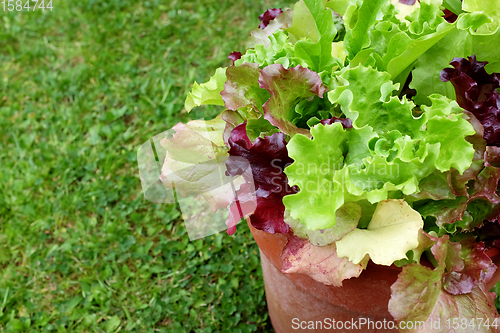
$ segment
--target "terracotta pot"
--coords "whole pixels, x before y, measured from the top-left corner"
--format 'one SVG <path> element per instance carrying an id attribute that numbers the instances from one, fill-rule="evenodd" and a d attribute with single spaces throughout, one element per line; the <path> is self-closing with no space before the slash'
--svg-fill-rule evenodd
<path id="1" fill-rule="evenodd" d="M 371 262 L 358 278 L 354 278 L 343 281 L 343 287 L 326 286 L 303 274 L 287 273 L 282 273 L 281 253 L 290 236 L 283 234 L 271 234 L 255 229 L 249 224 L 250 230 L 260 249 L 261 259 L 269 314 L 276 333 L 303 332 L 398 332 L 398 329 L 391 329 L 392 317 L 388 311 L 388 303 L 391 296 L 390 287 L 396 280 L 401 269 L 393 265 L 388 267 L 376 265 Z M 500 268 L 488 285 L 490 289 L 500 278 Z M 498 266 L 500 262 L 500 252 L 496 248 L 492 254 Z"/>

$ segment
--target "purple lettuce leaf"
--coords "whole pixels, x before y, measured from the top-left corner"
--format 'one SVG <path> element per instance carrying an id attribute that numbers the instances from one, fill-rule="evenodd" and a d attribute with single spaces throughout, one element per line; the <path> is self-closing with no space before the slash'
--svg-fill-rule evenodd
<path id="1" fill-rule="evenodd" d="M 402 4 L 409 5 L 409 6 L 413 6 L 415 4 L 416 0 L 399 0 L 398 2 Z"/>
<path id="2" fill-rule="evenodd" d="M 472 112 L 482 107 L 482 103 L 487 99 L 489 94 L 499 87 L 500 78 L 498 74 L 488 74 L 484 68 L 487 62 L 477 61 L 475 55 L 473 55 L 467 59 L 463 58 L 454 58 L 450 64 L 455 68 L 446 68 L 441 71 L 440 77 L 443 82 L 451 81 L 455 89 L 457 96 L 457 101 L 460 106 L 465 109 Z"/>
<path id="3" fill-rule="evenodd" d="M 305 239 L 301 239 L 293 235 L 288 241 L 282 252 L 281 257 L 283 262 L 282 271 L 285 273 L 301 273 L 309 276 L 315 280 L 326 285 L 332 285 L 338 287 L 342 287 L 342 281 L 354 277 L 358 277 L 366 266 L 368 260 L 365 260 L 358 264 L 353 263 L 344 257 L 339 258 L 337 254 L 335 244 L 323 246 L 315 246 Z"/>
<path id="4" fill-rule="evenodd" d="M 489 145 L 494 146 L 500 146 L 500 94 L 495 90 L 483 104 L 482 116 L 480 120 L 482 122 L 484 129 L 484 138 Z"/>
<path id="5" fill-rule="evenodd" d="M 277 17 L 283 12 L 280 8 L 271 8 L 273 9 L 269 9 L 258 17 L 261 22 L 258 28 L 264 29 L 269 25 L 270 21 L 274 20 Z"/>
<path id="6" fill-rule="evenodd" d="M 309 98 L 316 95 L 322 98 L 327 89 L 323 84 L 318 74 L 300 65 L 292 68 L 286 69 L 280 64 L 274 64 L 268 66 L 261 70 L 259 81 L 260 87 L 266 89 L 271 93 L 271 98 L 263 105 L 264 116 L 271 124 L 277 127 L 286 134 L 291 135 L 299 133 L 310 136 L 309 130 L 297 127 L 292 121 L 296 116 L 294 107 L 299 100 Z"/>
<path id="7" fill-rule="evenodd" d="M 284 221 L 284 214 L 285 208 L 282 201 L 283 196 L 294 193 L 298 191 L 296 187 L 290 187 L 286 176 L 283 172 L 284 168 L 293 161 L 288 155 L 284 133 L 275 133 L 271 136 L 259 137 L 252 143 L 248 137 L 246 130 L 246 121 L 233 129 L 228 142 L 230 147 L 229 154 L 230 156 L 226 163 L 227 172 L 232 176 L 243 174 L 242 166 L 240 164 L 241 159 L 231 157 L 242 157 L 249 162 L 251 167 L 257 203 L 254 213 L 250 217 L 250 221 L 255 228 L 271 233 L 289 233 L 289 227 Z"/>
<path id="8" fill-rule="evenodd" d="M 320 120 L 322 121 L 319 122 L 323 125 L 330 125 L 334 123 L 339 122 L 341 123 L 344 129 L 353 128 L 351 119 L 347 118 L 340 118 L 333 116 L 332 118 Z"/>
<path id="9" fill-rule="evenodd" d="M 496 89 L 500 87 L 500 74 L 496 73 L 488 74 L 484 68 L 487 62 L 477 61 L 474 55 L 467 59 L 463 58 L 454 58 L 450 64 L 455 68 L 446 68 L 441 71 L 440 79 L 444 82 L 451 82 L 455 89 L 457 101 L 460 106 L 474 114 L 484 127 L 484 138 L 489 146 L 500 146 L 500 95 Z"/>
<path id="10" fill-rule="evenodd" d="M 458 17 L 459 16 L 448 9 L 445 8 L 443 11 L 443 18 L 449 23 L 454 23 L 457 19 Z"/>
<path id="11" fill-rule="evenodd" d="M 235 61 L 241 59 L 242 55 L 242 53 L 237 51 L 234 51 L 229 54 L 228 59 L 230 59 L 232 62 L 234 67 L 234 65 Z"/>
<path id="12" fill-rule="evenodd" d="M 404 267 L 397 280 L 391 287 L 392 294 L 389 303 L 389 311 L 396 321 L 414 322 L 421 321 L 426 323 L 414 332 L 428 332 L 433 330 L 432 323 L 439 320 L 442 326 L 446 320 L 458 317 L 466 319 L 468 323 L 479 318 L 488 319 L 490 323 L 499 317 L 494 302 L 494 293 L 490 293 L 485 290 L 485 283 L 491 274 L 491 260 L 484 255 L 484 245 L 472 246 L 466 241 L 464 251 L 462 244 L 450 242 L 448 234 L 440 238 L 426 234 L 434 242 L 431 251 L 437 264 L 434 269 L 417 264 L 411 264 Z M 483 327 L 477 332 L 491 332 L 490 327 Z"/>

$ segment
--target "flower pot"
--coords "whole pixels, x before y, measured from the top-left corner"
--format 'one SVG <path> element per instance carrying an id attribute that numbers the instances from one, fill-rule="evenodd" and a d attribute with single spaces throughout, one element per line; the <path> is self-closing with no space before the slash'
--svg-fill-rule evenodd
<path id="1" fill-rule="evenodd" d="M 343 287 L 335 287 L 322 284 L 303 274 L 285 273 L 281 272 L 282 263 L 280 255 L 291 234 L 270 234 L 256 229 L 249 224 L 250 230 L 260 249 L 267 301 L 270 317 L 274 328 L 277 333 L 284 333 L 298 331 L 331 332 L 332 319 L 337 326 L 342 324 L 345 328 L 337 331 L 368 332 L 398 332 L 384 327 L 377 329 L 375 325 L 393 320 L 387 308 L 390 297 L 390 287 L 396 280 L 401 268 L 380 266 L 369 263 L 367 268 L 359 277 L 343 281 Z M 354 322 L 359 329 L 346 329 L 345 324 L 351 327 Z M 365 322 L 364 327 L 359 327 L 360 322 Z M 314 329 L 309 328 L 312 321 Z"/>
<path id="2" fill-rule="evenodd" d="M 271 234 L 256 229 L 248 223 L 253 236 L 259 246 L 269 313 L 274 328 L 277 333 L 298 332 L 329 332 L 333 331 L 366 332 L 398 332 L 391 324 L 397 325 L 388 311 L 388 303 L 391 296 L 390 287 L 396 280 L 401 268 L 394 266 L 384 266 L 376 265 L 371 262 L 358 278 L 344 280 L 342 287 L 328 286 L 318 282 L 303 274 L 281 272 L 282 263 L 281 254 L 291 234 Z M 486 286 L 489 290 L 500 278 L 500 269 Z M 500 260 L 498 249 L 494 249 L 490 253 L 497 264 Z"/>

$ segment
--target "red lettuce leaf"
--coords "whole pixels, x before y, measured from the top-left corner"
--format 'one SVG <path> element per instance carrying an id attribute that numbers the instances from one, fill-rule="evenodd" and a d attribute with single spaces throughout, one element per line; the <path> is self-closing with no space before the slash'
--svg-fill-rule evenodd
<path id="1" fill-rule="evenodd" d="M 485 252 L 485 246 L 483 242 L 476 242 L 475 238 L 468 238 L 460 242 L 460 256 L 451 257 L 449 260 L 453 262 L 453 267 L 443 276 L 444 288 L 447 292 L 456 295 L 463 294 L 471 292 L 474 287 L 480 283 L 484 283 L 490 280 L 497 267 L 493 264 L 491 259 Z M 458 243 L 449 243 L 453 245 Z"/>
<path id="2" fill-rule="evenodd" d="M 457 101 L 460 106 L 474 114 L 484 127 L 484 138 L 490 146 L 500 146 L 500 95 L 496 90 L 500 85 L 500 74 L 496 73 L 488 74 L 484 68 L 487 62 L 477 61 L 474 55 L 467 59 L 463 58 L 454 58 L 450 64 L 455 68 L 446 68 L 441 71 L 440 79 L 444 82 L 451 82 L 455 89 Z"/>
<path id="3" fill-rule="evenodd" d="M 268 66 L 261 70 L 259 81 L 260 87 L 266 89 L 271 93 L 271 98 L 263 105 L 264 116 L 271 124 L 277 127 L 286 134 L 292 135 L 299 133 L 310 136 L 309 130 L 297 127 L 292 121 L 296 117 L 295 106 L 299 100 L 312 97 L 316 95 L 322 98 L 327 89 L 323 84 L 318 74 L 300 65 L 292 68 L 286 69 L 280 64 L 274 64 Z"/>
<path id="4" fill-rule="evenodd" d="M 366 266 L 368 259 L 358 264 L 354 264 L 345 257 L 338 257 L 335 244 L 323 246 L 315 246 L 307 240 L 293 236 L 288 241 L 282 252 L 281 257 L 283 262 L 282 271 L 285 273 L 301 273 L 309 276 L 315 280 L 326 285 L 332 285 L 338 287 L 342 287 L 342 281 L 354 277 L 358 277 Z"/>
<path id="5" fill-rule="evenodd" d="M 485 155 L 485 165 L 491 167 L 500 167 L 500 147 L 494 146 L 489 146 L 486 148 Z"/>
<path id="6" fill-rule="evenodd" d="M 496 192 L 500 178 L 500 168 L 490 167 L 485 167 L 479 174 L 474 184 L 474 194 L 470 197 L 469 201 L 473 199 L 480 198 L 487 200 L 494 204 L 500 204 L 500 198 Z"/>
<path id="7" fill-rule="evenodd" d="M 405 265 L 396 282 L 391 287 L 391 298 L 389 302 L 389 311 L 396 321 L 414 322 L 418 321 L 425 322 L 418 329 L 407 331 L 418 332 L 432 332 L 432 323 L 439 320 L 441 324 L 454 317 L 465 318 L 468 323 L 479 318 L 487 319 L 489 323 L 496 320 L 499 316 L 494 304 L 494 293 L 490 293 L 485 290 L 485 285 L 495 268 L 491 261 L 484 253 L 484 245 L 480 243 L 476 246 L 468 242 L 464 242 L 464 246 L 458 243 L 450 242 L 448 234 L 440 238 L 425 234 L 435 243 L 431 249 L 437 264 L 433 270 L 418 264 Z M 482 327 L 478 332 L 491 332 L 490 328 Z"/>
<path id="8" fill-rule="evenodd" d="M 230 149 L 229 154 L 230 156 L 226 162 L 226 167 L 229 175 L 233 176 L 243 174 L 241 159 L 231 157 L 242 157 L 250 162 L 255 188 L 255 193 L 257 201 L 257 205 L 254 212 L 250 217 L 250 221 L 255 228 L 271 233 L 289 233 L 289 227 L 284 221 L 284 214 L 285 208 L 282 201 L 283 196 L 298 192 L 297 188 L 288 186 L 288 179 L 283 172 L 284 168 L 293 161 L 288 155 L 286 147 L 285 135 L 282 133 L 275 133 L 271 136 L 259 137 L 252 143 L 248 137 L 246 130 L 246 121 L 234 128 L 228 141 Z"/>
<path id="9" fill-rule="evenodd" d="M 227 109 L 236 111 L 237 109 L 251 105 L 256 110 L 262 112 L 262 105 L 269 99 L 270 95 L 266 90 L 259 87 L 259 83 L 260 69 L 258 64 L 250 63 L 245 63 L 239 66 L 231 66 L 227 68 L 226 73 L 227 80 L 224 84 L 224 90 L 220 93 Z"/>
<path id="10" fill-rule="evenodd" d="M 267 25 L 279 15 L 283 12 L 280 8 L 272 8 L 274 9 L 269 9 L 258 17 L 261 22 L 259 26 L 259 28 L 263 29 L 267 27 Z"/>

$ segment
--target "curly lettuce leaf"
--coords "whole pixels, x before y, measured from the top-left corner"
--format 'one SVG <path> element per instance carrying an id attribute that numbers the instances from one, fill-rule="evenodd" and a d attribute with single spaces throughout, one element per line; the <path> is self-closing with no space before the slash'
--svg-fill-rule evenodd
<path id="1" fill-rule="evenodd" d="M 488 60 L 487 70 L 500 73 L 500 54 L 490 45 L 497 45 L 500 41 L 500 30 L 498 26 L 499 22 L 497 10 L 485 10 L 491 6 L 496 6 L 493 2 L 481 1 L 464 2 L 464 10 L 469 11 L 460 13 L 453 30 L 417 59 L 412 75 L 412 81 L 409 87 L 417 90 L 417 95 L 413 100 L 418 104 L 429 104 L 427 96 L 433 93 L 438 93 L 455 100 L 455 93 L 451 84 L 441 82 L 438 78 L 441 69 L 445 67 L 455 58 L 464 58 L 474 54 L 480 59 Z"/>
<path id="2" fill-rule="evenodd" d="M 467 136 L 471 136 L 477 134 L 472 125 L 462 116 L 462 110 L 456 102 L 452 101 L 441 95 L 434 94 L 428 97 L 433 104 L 429 107 L 423 106 L 424 113 L 428 119 L 426 126 L 426 134 L 423 141 L 429 144 L 440 144 L 440 149 L 439 158 L 435 164 L 437 169 L 442 172 L 454 168 L 462 174 L 470 166 L 474 156 L 475 151 L 473 147 L 466 139 Z"/>
<path id="3" fill-rule="evenodd" d="M 488 74 L 484 68 L 487 62 L 477 61 L 474 55 L 467 59 L 463 58 L 454 58 L 451 64 L 454 68 L 446 68 L 441 71 L 441 79 L 445 82 L 450 81 L 454 86 L 458 102 L 460 106 L 469 111 L 480 121 L 484 129 L 483 136 L 489 146 L 500 146 L 500 95 L 497 90 L 500 86 L 500 74 L 496 73 Z"/>
<path id="4" fill-rule="evenodd" d="M 367 256 L 376 264 L 389 266 L 395 261 L 406 257 L 407 252 L 417 248 L 419 244 L 419 233 L 423 226 L 423 221 L 421 215 L 410 207 L 404 200 L 392 200 L 388 200 L 379 202 L 367 229 L 356 229 L 346 235 L 341 239 L 335 243 L 337 247 L 337 253 L 339 257 L 346 257 L 355 264 L 359 263 Z"/>
<path id="5" fill-rule="evenodd" d="M 378 71 L 370 67 L 365 67 L 360 65 L 354 68 L 345 67 L 336 77 L 336 84 L 335 88 L 328 92 L 328 98 L 333 103 L 338 103 L 346 116 L 353 121 L 354 128 L 361 128 L 369 124 L 376 132 L 397 130 L 403 134 L 412 135 L 418 131 L 422 125 L 423 118 L 419 120 L 412 116 L 413 103 L 405 99 L 401 100 L 391 95 L 398 87 L 393 84 L 388 73 Z"/>
<path id="6" fill-rule="evenodd" d="M 239 60 L 235 61 L 235 66 L 238 66 L 244 63 L 257 63 L 262 68 L 269 65 L 276 64 L 282 64 L 285 68 L 294 67 L 301 64 L 303 67 L 307 67 L 304 60 L 296 56 L 293 44 L 289 41 L 289 37 L 284 30 L 278 29 L 271 34 L 264 37 L 266 43 L 259 43 L 254 46 L 254 48 L 248 49 L 245 53 Z M 268 26 L 265 31 L 272 26 Z"/>
<path id="7" fill-rule="evenodd" d="M 209 81 L 201 84 L 195 82 L 193 86 L 192 90 L 188 95 L 185 102 L 185 108 L 187 112 L 191 111 L 194 107 L 204 105 L 219 105 L 224 106 L 224 102 L 220 94 L 224 88 L 224 84 L 226 80 L 226 68 L 218 68 L 215 74 L 211 77 Z"/>
<path id="8" fill-rule="evenodd" d="M 288 144 L 289 155 L 295 162 L 287 167 L 285 171 L 290 183 L 298 186 L 300 190 L 298 194 L 286 196 L 283 201 L 292 218 L 298 220 L 311 230 L 332 228 L 336 223 L 336 211 L 345 203 L 340 187 L 332 182 L 335 171 L 341 168 L 344 160 L 344 144 L 347 139 L 347 134 L 340 122 L 329 125 L 317 125 L 311 128 L 312 140 L 303 135 L 295 135 Z"/>
<path id="9" fill-rule="evenodd" d="M 322 98 L 327 89 L 323 84 L 318 74 L 308 69 L 301 66 L 297 66 L 286 70 L 280 63 L 268 66 L 261 70 L 259 81 L 259 85 L 270 92 L 271 98 L 263 105 L 264 117 L 272 124 L 277 127 L 286 134 L 293 135 L 297 133 L 308 134 L 309 130 L 299 128 L 292 122 L 295 116 L 294 107 L 300 100 L 315 96 Z"/>
<path id="10" fill-rule="evenodd" d="M 476 34 L 485 35 L 489 35 L 495 33 L 499 29 L 500 21 L 500 0 L 464 0 L 462 5 L 462 9 L 467 12 L 480 12 L 487 16 L 490 21 L 478 28 L 475 32 Z"/>
<path id="11" fill-rule="evenodd" d="M 474 155 L 473 145 L 464 138 L 476 133 L 470 123 L 462 117 L 462 111 L 455 102 L 438 95 L 431 96 L 433 106 L 424 108 L 419 119 L 412 115 L 412 103 L 405 100 L 401 101 L 396 97 L 387 97 L 395 88 L 387 74 L 379 73 L 372 69 L 360 66 L 353 69 L 346 69 L 338 79 L 343 83 L 328 94 L 332 102 L 340 104 L 342 111 L 352 120 L 353 128 L 346 129 L 336 124 L 323 126 L 319 124 L 311 128 L 312 140 L 298 134 L 289 141 L 289 154 L 295 162 L 285 170 L 291 184 L 298 185 L 300 193 L 286 197 L 284 203 L 292 218 L 297 219 L 311 230 L 331 228 L 336 225 L 335 211 L 345 203 L 366 200 L 372 203 L 384 200 L 399 192 L 406 195 L 418 193 L 420 181 L 434 172 L 445 172 L 455 167 L 462 174 L 470 165 Z M 372 85 L 380 88 L 372 89 L 368 82 L 378 82 Z"/>
<path id="12" fill-rule="evenodd" d="M 332 285 L 341 288 L 343 280 L 359 276 L 367 264 L 367 259 L 357 264 L 352 263 L 348 259 L 339 257 L 336 252 L 335 244 L 324 246 L 315 246 L 308 241 L 297 237 L 291 237 L 288 241 L 281 255 L 283 263 L 282 270 L 285 273 L 301 273 L 309 276 L 315 280 L 326 285 Z"/>
<path id="13" fill-rule="evenodd" d="M 235 111 L 240 108 L 248 106 L 252 106 L 257 111 L 263 112 L 262 105 L 269 99 L 270 95 L 266 90 L 259 87 L 259 83 L 260 69 L 258 64 L 250 63 L 244 63 L 239 66 L 231 66 L 227 68 L 226 73 L 227 79 L 224 84 L 224 90 L 220 93 L 225 104 L 225 107 Z"/>

